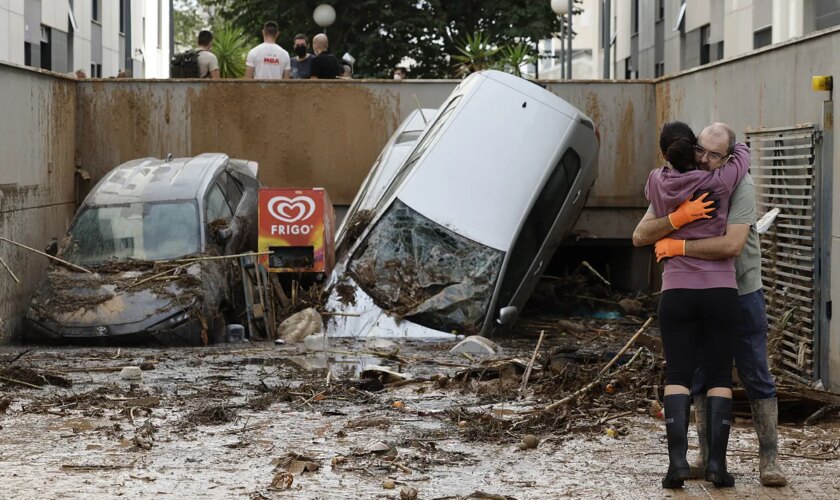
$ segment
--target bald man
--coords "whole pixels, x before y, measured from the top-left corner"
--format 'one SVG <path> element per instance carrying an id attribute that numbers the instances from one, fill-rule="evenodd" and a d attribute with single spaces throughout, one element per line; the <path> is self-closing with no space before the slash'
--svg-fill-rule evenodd
<path id="1" fill-rule="evenodd" d="M 656 258 L 665 258 L 681 255 L 709 260 L 716 260 L 734 257 L 742 321 L 736 345 L 735 361 L 740 379 L 750 400 L 754 426 L 759 439 L 760 479 L 763 486 L 785 486 L 788 480 L 777 463 L 778 447 L 778 435 L 777 428 L 778 412 L 775 383 L 768 366 L 767 342 L 768 328 L 761 275 L 761 258 L 758 234 L 756 228 L 755 189 L 752 177 L 748 173 L 731 196 L 726 232 L 723 236 L 689 241 L 671 239 L 666 236 L 675 230 L 667 216 L 658 219 L 649 208 L 632 235 L 635 247 L 656 244 Z M 715 123 L 705 128 L 698 136 L 695 151 L 698 169 L 715 170 L 721 167 L 730 159 L 735 143 L 735 133 L 728 125 Z M 708 453 L 706 417 L 705 374 L 698 370 L 692 389 L 701 452 L 692 468 L 692 476 L 699 479 L 705 476 L 704 468 Z"/>
<path id="2" fill-rule="evenodd" d="M 335 57 L 329 53 L 328 48 L 329 44 L 327 36 L 324 33 L 314 36 L 312 42 L 313 49 L 316 55 L 311 64 L 311 74 L 310 79 L 335 79 L 342 74 L 343 68 Z"/>

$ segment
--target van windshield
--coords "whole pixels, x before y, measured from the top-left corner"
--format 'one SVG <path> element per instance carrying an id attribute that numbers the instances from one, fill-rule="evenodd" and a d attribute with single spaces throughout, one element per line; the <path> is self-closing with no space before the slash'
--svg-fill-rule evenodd
<path id="1" fill-rule="evenodd" d="M 192 202 L 168 202 L 164 203 L 134 203 L 122 205 L 111 205 L 85 208 L 69 232 L 62 246 L 61 257 L 77 265 L 95 266 L 114 261 L 133 259 L 140 260 L 165 260 L 199 252 L 200 227 L 196 204 Z"/>
<path id="2" fill-rule="evenodd" d="M 480 244 L 461 236 L 423 216 L 396 199 L 357 249 L 348 267 L 351 274 L 362 289 L 381 307 L 396 316 L 439 331 L 466 333 L 476 333 L 480 331 L 487 312 L 504 256 L 503 252 Z"/>

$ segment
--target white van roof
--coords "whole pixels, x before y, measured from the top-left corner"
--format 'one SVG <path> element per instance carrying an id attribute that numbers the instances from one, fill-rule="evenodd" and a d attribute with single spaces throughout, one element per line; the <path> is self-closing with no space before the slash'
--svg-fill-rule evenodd
<path id="1" fill-rule="evenodd" d="M 554 165 L 553 160 L 565 142 L 564 138 L 582 113 L 559 97 L 535 84 L 509 74 L 495 71 L 485 71 L 469 76 L 439 111 L 438 116 L 443 116 L 450 104 L 461 96 L 450 116 L 396 194 L 397 198 L 424 216 L 468 238 L 487 246 L 504 251 L 509 249 L 542 180 Z"/>

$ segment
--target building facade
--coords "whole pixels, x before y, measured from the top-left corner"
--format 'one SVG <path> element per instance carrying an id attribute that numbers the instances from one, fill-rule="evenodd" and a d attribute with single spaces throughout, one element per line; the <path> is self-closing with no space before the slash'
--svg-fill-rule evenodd
<path id="1" fill-rule="evenodd" d="M 89 77 L 100 78 L 115 77 L 123 70 L 128 77 L 145 78 L 168 78 L 171 47 L 171 0 L 0 0 L 0 61 L 41 68 L 61 73 L 70 73 L 81 69 Z"/>
<path id="2" fill-rule="evenodd" d="M 653 78 L 675 73 L 719 60 L 744 54 L 763 47 L 797 38 L 840 24 L 840 0 L 582 0 L 575 5 L 583 11 L 573 17 L 573 79 L 616 79 Z M 561 79 L 560 61 L 565 55 L 560 46 L 560 39 L 556 37 L 539 42 L 542 56 L 539 78 Z M 604 37 L 603 12 L 606 1 L 610 3 L 609 76 L 604 71 Z"/>

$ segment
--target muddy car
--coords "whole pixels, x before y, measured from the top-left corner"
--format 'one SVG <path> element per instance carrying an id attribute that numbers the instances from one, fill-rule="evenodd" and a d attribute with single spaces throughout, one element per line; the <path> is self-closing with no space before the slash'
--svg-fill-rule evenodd
<path id="1" fill-rule="evenodd" d="M 467 77 L 447 99 L 373 207 L 371 222 L 336 266 L 328 284 L 331 289 L 326 308 L 331 313 L 326 332 L 331 336 L 375 336 L 421 338 L 450 337 L 454 334 L 490 334 L 513 323 L 532 292 L 545 267 L 578 218 L 597 175 L 598 134 L 591 119 L 564 100 L 532 82 L 496 71 L 485 71 Z"/>
<path id="2" fill-rule="evenodd" d="M 436 113 L 438 109 L 420 108 L 411 112 L 403 121 L 386 144 L 374 163 L 356 195 L 336 233 L 336 245 L 338 256 L 342 255 L 352 244 L 358 236 L 366 227 L 373 215 L 373 210 L 386 191 L 391 181 L 396 174 L 406 158 L 412 151 L 420 136 Z"/>
<path id="3" fill-rule="evenodd" d="M 241 271 L 236 258 L 193 260 L 188 259 L 231 255 L 255 250 L 257 244 L 256 219 L 258 181 L 256 163 L 231 159 L 222 154 L 203 154 L 195 157 L 163 160 L 148 158 L 130 161 L 115 168 L 104 177 L 86 197 L 61 243 L 48 252 L 92 272 L 87 273 L 53 262 L 35 292 L 26 315 L 24 341 L 98 341 L 102 343 L 130 343 L 154 341 L 168 345 L 204 345 L 223 339 L 226 322 L 235 320 L 242 303 Z"/>

